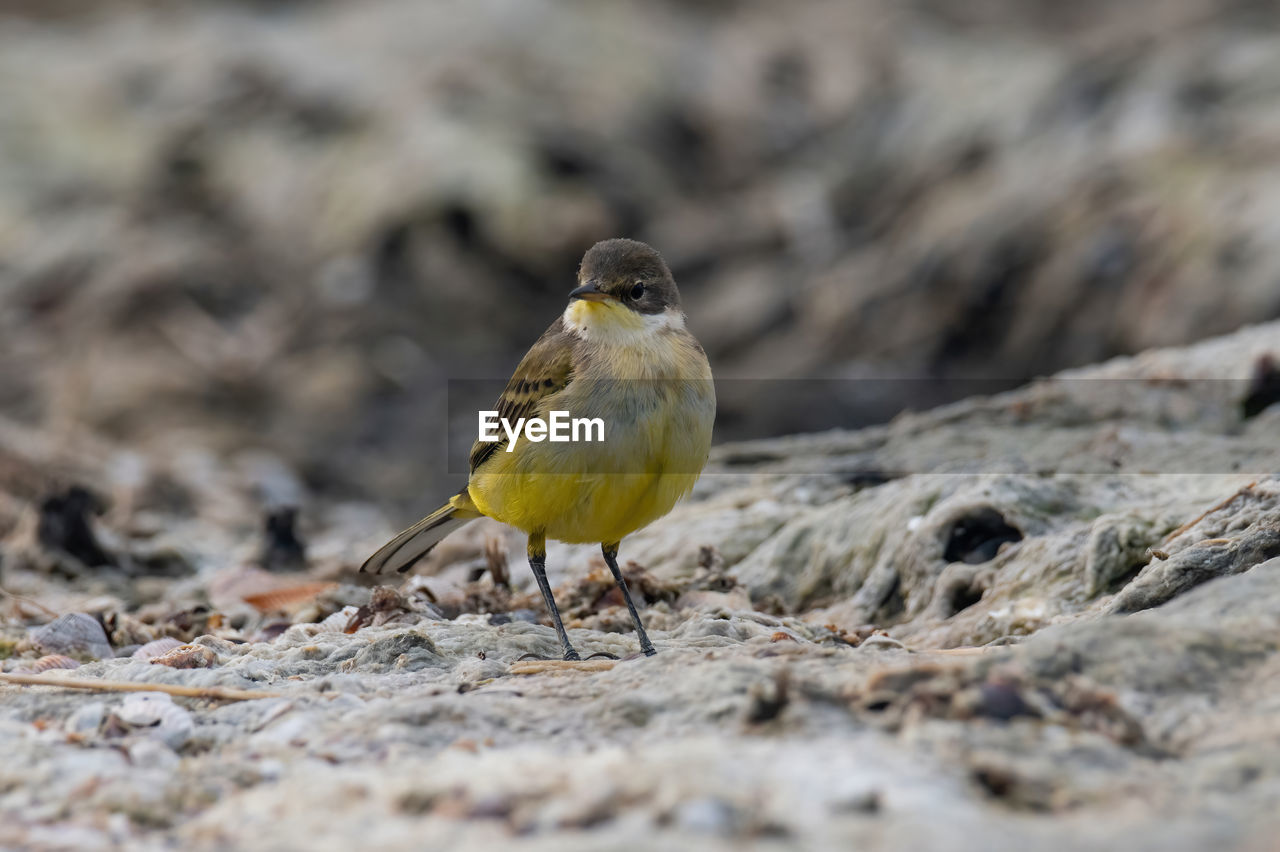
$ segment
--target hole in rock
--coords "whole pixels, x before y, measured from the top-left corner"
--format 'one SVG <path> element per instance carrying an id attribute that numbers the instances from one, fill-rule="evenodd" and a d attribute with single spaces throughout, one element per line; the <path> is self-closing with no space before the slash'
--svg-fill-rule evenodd
<path id="1" fill-rule="evenodd" d="M 459 245 L 467 247 L 473 246 L 477 240 L 478 225 L 476 216 L 469 207 L 460 203 L 451 203 L 443 208 L 441 212 L 441 218 L 445 226 L 454 237 Z"/>
<path id="2" fill-rule="evenodd" d="M 38 542 L 47 550 L 64 552 L 74 557 L 88 567 L 116 564 L 113 558 L 100 544 L 91 525 L 90 516 L 102 513 L 106 507 L 98 496 L 82 486 L 74 485 L 65 491 L 47 497 L 41 502 L 37 533 Z"/>
<path id="3" fill-rule="evenodd" d="M 537 148 L 537 158 L 543 170 L 552 177 L 561 179 L 587 177 L 597 171 L 590 157 L 585 151 L 578 148 L 568 139 L 546 139 Z"/>
<path id="4" fill-rule="evenodd" d="M 1147 564 L 1146 562 L 1136 562 L 1123 573 L 1111 579 L 1107 584 L 1106 591 L 1107 594 L 1118 592 L 1128 585 L 1133 580 L 1134 580 Z"/>
<path id="5" fill-rule="evenodd" d="M 1241 412 L 1244 420 L 1256 416 L 1272 405 L 1280 402 L 1280 365 L 1274 357 L 1268 354 L 1258 358 L 1254 366 L 1247 394 L 1241 403 Z"/>
<path id="6" fill-rule="evenodd" d="M 972 582 L 958 583 L 949 590 L 948 598 L 949 616 L 953 616 L 966 609 L 976 604 L 982 599 L 985 589 Z"/>
<path id="7" fill-rule="evenodd" d="M 783 460 L 783 456 L 767 452 L 742 451 L 738 453 L 731 453 L 724 456 L 722 460 L 725 465 L 731 467 L 740 467 L 775 462 Z"/>
<path id="8" fill-rule="evenodd" d="M 1016 780 L 1010 773 L 1002 769 L 987 767 L 980 767 L 973 770 L 972 775 L 974 782 L 991 796 L 998 799 L 1006 798 L 1012 793 Z"/>
<path id="9" fill-rule="evenodd" d="M 1001 545 L 1022 540 L 1023 536 L 1019 530 L 1007 523 L 1002 514 L 992 508 L 983 508 L 956 520 L 948 535 L 944 555 L 945 561 L 975 564 L 989 561 L 995 557 Z"/>
<path id="10" fill-rule="evenodd" d="M 840 476 L 845 483 L 857 489 L 870 488 L 885 484 L 896 477 L 892 474 L 876 469 L 847 471 Z"/>
<path id="11" fill-rule="evenodd" d="M 258 560 L 262 567 L 269 571 L 284 571 L 303 570 L 306 565 L 306 545 L 297 535 L 297 507 L 288 506 L 278 508 L 266 513 L 264 520 L 262 549 Z"/>

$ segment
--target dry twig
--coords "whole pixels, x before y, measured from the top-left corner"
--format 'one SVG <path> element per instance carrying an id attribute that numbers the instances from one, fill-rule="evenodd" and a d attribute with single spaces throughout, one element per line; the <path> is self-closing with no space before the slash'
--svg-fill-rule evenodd
<path id="1" fill-rule="evenodd" d="M 168 684 L 102 680 L 91 680 L 48 676 L 47 674 L 34 675 L 13 673 L 0 673 L 0 683 L 31 686 L 44 686 L 112 692 L 161 692 L 172 696 L 212 700 L 231 701 L 251 700 L 282 697 L 280 693 L 252 691 L 220 687 L 194 687 Z"/>
<path id="2" fill-rule="evenodd" d="M 593 660 L 577 661 L 555 660 L 533 660 L 513 663 L 508 672 L 514 675 L 531 675 L 549 672 L 568 671 L 599 672 L 611 670 L 616 664 L 616 660 Z"/>
<path id="3" fill-rule="evenodd" d="M 1241 497 L 1251 492 L 1257 484 L 1256 480 L 1239 489 L 1236 493 L 1210 508 L 1192 520 L 1179 527 L 1165 537 L 1164 541 L 1168 542 L 1190 529 L 1210 515 L 1215 513 L 1225 508 Z"/>
<path id="4" fill-rule="evenodd" d="M 51 616 L 56 618 L 60 613 L 57 612 L 30 598 L 16 594 L 0 587 L 0 595 L 19 603 L 28 605 L 36 608 Z"/>

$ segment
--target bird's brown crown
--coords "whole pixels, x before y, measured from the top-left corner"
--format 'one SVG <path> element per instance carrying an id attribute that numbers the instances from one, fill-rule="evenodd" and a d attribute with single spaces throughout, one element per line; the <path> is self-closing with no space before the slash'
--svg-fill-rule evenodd
<path id="1" fill-rule="evenodd" d="M 584 256 L 578 273 L 579 293 L 588 287 L 615 299 L 627 307 L 643 314 L 659 314 L 670 308 L 679 308 L 680 302 L 678 290 L 670 271 L 660 254 L 647 244 L 629 239 L 611 239 L 596 243 Z"/>

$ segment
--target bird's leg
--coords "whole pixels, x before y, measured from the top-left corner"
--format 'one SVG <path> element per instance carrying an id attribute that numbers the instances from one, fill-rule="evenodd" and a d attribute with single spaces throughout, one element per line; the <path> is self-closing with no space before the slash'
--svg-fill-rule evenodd
<path id="1" fill-rule="evenodd" d="M 540 534 L 528 536 L 528 556 L 531 568 L 550 614 L 564 650 L 563 660 L 576 661 L 581 659 L 569 640 L 551 590 L 545 571 L 545 537 Z"/>
<path id="2" fill-rule="evenodd" d="M 603 556 L 614 578 L 616 585 L 620 589 L 636 630 L 642 652 L 647 656 L 656 655 L 656 650 L 647 636 L 639 616 L 617 562 L 618 543 L 602 544 Z"/>

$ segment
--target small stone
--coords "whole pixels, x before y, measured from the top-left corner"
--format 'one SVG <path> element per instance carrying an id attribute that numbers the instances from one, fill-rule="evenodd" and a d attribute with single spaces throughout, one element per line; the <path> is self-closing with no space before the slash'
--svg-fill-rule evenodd
<path id="1" fill-rule="evenodd" d="M 724 835 L 731 835 L 740 821 L 740 816 L 732 805 L 718 798 L 696 798 L 678 805 L 673 817 L 674 824 L 685 830 L 701 834 Z"/>
<path id="2" fill-rule="evenodd" d="M 106 715 L 106 706 L 104 702 L 94 701 L 79 707 L 69 716 L 64 724 L 64 730 L 69 734 L 86 735 L 98 732 Z"/>

